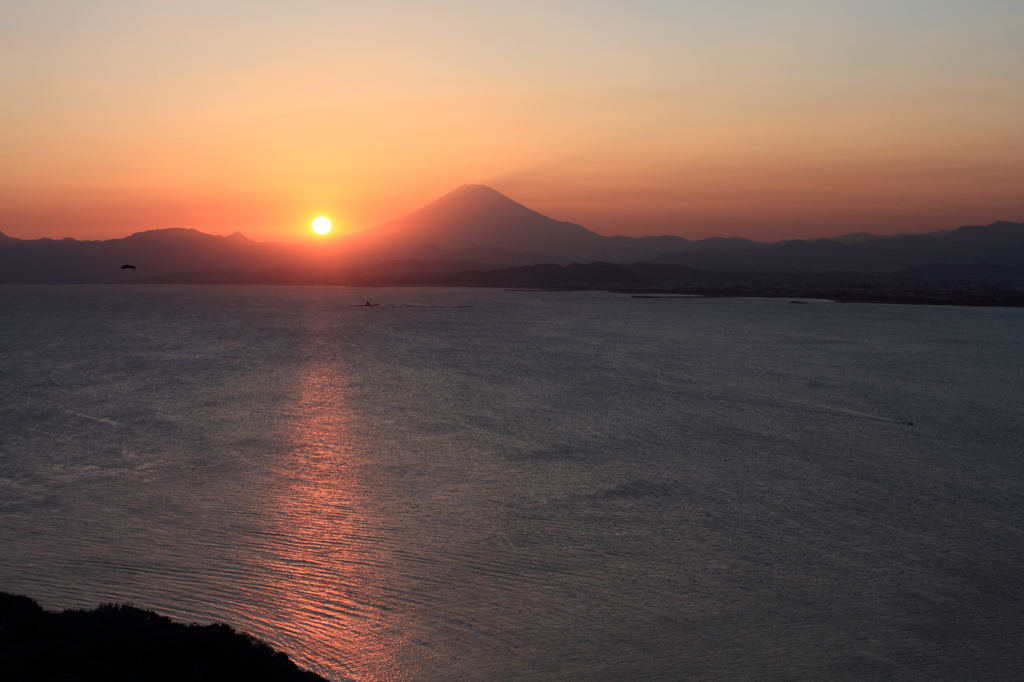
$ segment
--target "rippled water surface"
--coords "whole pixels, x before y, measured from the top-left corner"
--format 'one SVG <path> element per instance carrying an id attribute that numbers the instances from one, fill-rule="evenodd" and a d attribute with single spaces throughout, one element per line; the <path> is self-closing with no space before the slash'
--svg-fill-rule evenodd
<path id="1" fill-rule="evenodd" d="M 725 299 L 637 299 L 615 294 L 466 290 L 233 287 L 6 287 L 0 297 L 0 589 L 30 595 L 50 609 L 125 600 L 184 620 L 228 622 L 285 650 L 300 664 L 336 680 L 1002 680 L 1024 673 L 1024 311 Z"/>

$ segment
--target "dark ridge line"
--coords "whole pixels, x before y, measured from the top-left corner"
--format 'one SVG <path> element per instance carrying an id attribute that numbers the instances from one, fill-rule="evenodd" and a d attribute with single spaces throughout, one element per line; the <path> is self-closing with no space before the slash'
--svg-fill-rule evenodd
<path id="1" fill-rule="evenodd" d="M 69 609 L 58 612 L 47 611 L 29 597 L 0 592 L 0 669 L 3 679 L 15 681 L 58 680 L 62 682 L 179 682 L 183 680 L 198 682 L 327 682 L 323 677 L 297 667 L 286 654 L 251 636 L 222 623 L 207 625 L 179 623 L 157 613 L 127 604 L 103 604 L 91 610 Z"/>

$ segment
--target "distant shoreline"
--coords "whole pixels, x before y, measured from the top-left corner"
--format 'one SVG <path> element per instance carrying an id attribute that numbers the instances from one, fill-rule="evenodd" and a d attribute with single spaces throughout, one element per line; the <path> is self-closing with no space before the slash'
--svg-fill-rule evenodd
<path id="1" fill-rule="evenodd" d="M 748 289 L 708 289 L 702 290 L 678 289 L 651 290 L 647 289 L 616 289 L 613 293 L 660 295 L 671 297 L 687 297 L 698 296 L 708 298 L 740 298 L 813 299 L 843 303 L 873 303 L 915 305 L 935 305 L 981 307 L 1024 307 L 1024 295 L 1010 295 L 1001 293 L 971 295 L 959 294 L 946 294 L 940 291 L 929 290 L 923 291 L 897 291 L 890 293 L 863 293 L 829 290 L 802 291 L 798 290 L 780 291 Z"/>
<path id="2" fill-rule="evenodd" d="M 767 286 L 763 288 L 754 287 L 668 288 L 618 287 L 614 285 L 598 285 L 576 284 L 538 286 L 507 284 L 464 284 L 445 282 L 375 282 L 355 283 L 333 282 L 191 281 L 136 281 L 117 283 L 74 283 L 56 284 L 24 283 L 0 283 L 10 286 L 229 286 L 331 287 L 361 289 L 422 288 L 479 289 L 499 289 L 509 292 L 580 292 L 589 291 L 631 295 L 636 298 L 756 298 L 821 300 L 839 303 L 867 303 L 971 307 L 1024 307 L 1024 295 L 1014 290 L 973 291 L 968 289 L 864 287 L 838 289 L 826 287 L 801 288 Z"/>

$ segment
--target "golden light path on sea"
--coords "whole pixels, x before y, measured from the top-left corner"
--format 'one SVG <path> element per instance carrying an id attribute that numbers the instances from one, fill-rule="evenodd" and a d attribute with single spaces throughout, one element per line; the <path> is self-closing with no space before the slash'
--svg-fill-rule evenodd
<path id="1" fill-rule="evenodd" d="M 269 628 L 296 664 L 335 680 L 341 671 L 345 677 L 363 682 L 402 682 L 409 679 L 396 657 L 400 641 L 384 618 L 381 566 L 385 559 L 375 547 L 375 537 L 368 519 L 371 505 L 358 477 L 359 448 L 349 429 L 354 416 L 345 402 L 344 376 L 337 363 L 315 358 L 301 367 L 295 405 L 288 419 L 290 448 L 286 456 L 281 458 L 274 476 L 286 481 L 267 501 L 268 533 L 278 536 L 265 545 L 268 549 L 261 568 L 273 581 L 276 600 L 264 602 L 265 612 L 252 615 Z"/>

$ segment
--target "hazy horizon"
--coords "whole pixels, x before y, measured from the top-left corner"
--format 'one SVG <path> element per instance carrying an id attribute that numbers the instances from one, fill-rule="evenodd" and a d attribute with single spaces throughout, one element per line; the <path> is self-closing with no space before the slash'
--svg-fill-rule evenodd
<path id="1" fill-rule="evenodd" d="M 373 226 L 355 229 L 345 232 L 337 229 L 325 237 L 310 233 L 297 235 L 292 239 L 254 238 L 241 229 L 226 231 L 205 230 L 181 225 L 134 230 L 123 234 L 98 238 L 70 238 L 82 241 L 101 241 L 126 238 L 138 233 L 166 229 L 194 229 L 205 234 L 224 237 L 240 234 L 248 239 L 258 242 L 274 242 L 294 244 L 302 244 L 310 242 L 336 241 L 365 232 L 369 233 L 373 229 L 407 217 L 408 213 Z M 671 235 L 667 233 L 634 234 L 628 235 L 597 233 L 603 236 L 626 236 L 633 237 L 656 236 L 678 236 L 696 241 L 710 237 L 735 238 L 741 236 L 733 234 L 714 234 L 703 237 L 687 237 L 683 235 Z M 956 225 L 955 227 L 909 232 L 873 232 L 869 234 L 887 236 L 896 236 L 927 233 L 952 230 L 965 225 Z M 42 238 L 57 239 L 68 238 L 68 235 L 39 235 L 32 237 L 23 237 L 0 228 L 0 234 L 17 239 L 38 239 Z M 796 237 L 791 239 L 825 239 L 836 238 L 855 233 L 868 233 L 864 230 L 853 232 L 848 231 L 835 234 L 824 234 L 816 236 Z M 789 237 L 776 240 L 753 240 L 769 243 L 788 241 Z M 419 244 L 410 244 L 410 248 L 415 248 Z M 568 220 L 564 222 L 579 224 L 575 221 Z M 590 229 L 587 225 L 581 225 L 585 228 Z M 981 224 L 979 223 L 964 223 L 968 224 Z"/>
<path id="2" fill-rule="evenodd" d="M 22 238 L 108 239 L 150 229 L 186 227 L 217 235 L 240 231 L 256 241 L 300 241 L 317 215 L 329 216 L 340 231 L 368 228 L 404 215 L 463 183 L 482 183 L 553 219 L 574 222 L 602 235 L 740 236 L 761 241 L 837 236 L 849 232 L 918 233 L 1003 220 L 1024 221 L 1024 44 L 1024 5 L 1004 1 L 855 3 L 736 0 L 705 7 L 660 2 L 520 3 L 513 7 L 463 2 L 327 3 L 315 0 L 254 6 L 234 0 L 155 6 L 112 0 L 76 5 L 45 1 L 4 3 L 0 9 L 1 87 L 6 96 L 0 122 L 0 231 Z"/>

